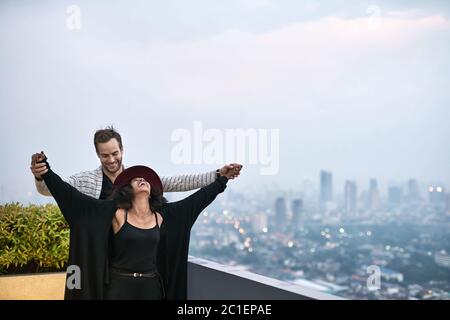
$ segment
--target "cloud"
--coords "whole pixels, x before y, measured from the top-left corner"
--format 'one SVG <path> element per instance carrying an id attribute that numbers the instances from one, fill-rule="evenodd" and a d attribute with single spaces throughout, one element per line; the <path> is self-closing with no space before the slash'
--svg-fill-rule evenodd
<path id="1" fill-rule="evenodd" d="M 82 8 L 86 18 L 80 32 L 70 32 L 65 26 L 65 6 L 53 13 L 17 10 L 16 14 L 5 14 L 0 32 L 5 45 L 0 54 L 3 72 L 0 76 L 2 87 L 1 132 L 10 138 L 3 141 L 3 150 L 15 150 L 13 156 L 2 161 L 3 168 L 17 168 L 3 172 L 5 185 L 21 185 L 24 181 L 34 188 L 27 169 L 29 154 L 38 147 L 53 150 L 53 159 L 68 174 L 99 165 L 90 143 L 93 130 L 109 124 L 117 125 L 127 142 L 127 164 L 149 159 L 161 165 L 169 173 L 185 173 L 182 167 L 170 166 L 170 132 L 176 128 L 192 128 L 192 120 L 203 120 L 206 128 L 280 128 L 280 184 L 297 186 L 297 179 L 293 172 L 314 177 L 321 168 L 329 168 L 345 177 L 362 177 L 366 175 L 400 177 L 448 177 L 449 149 L 441 147 L 448 144 L 449 65 L 447 40 L 450 28 L 448 18 L 420 11 L 370 12 L 363 17 L 343 18 L 332 9 L 333 15 L 301 22 L 295 17 L 280 17 L 275 23 L 251 33 L 246 25 L 223 20 L 219 33 L 214 29 L 207 36 L 186 29 L 186 37 L 147 37 L 147 33 L 159 33 L 147 19 L 137 20 L 131 26 L 118 23 L 116 17 L 128 17 L 125 12 L 112 16 L 114 25 L 93 17 L 106 19 L 100 9 L 97 17 L 87 6 Z M 141 148 L 149 132 L 159 132 L 149 147 Z M 36 131 L 36 125 L 45 118 L 50 125 Z M 215 24 L 208 20 L 198 28 Z M 157 119 L 148 131 L 149 119 Z M 72 160 L 75 153 L 82 155 L 78 161 Z M 53 139 L 56 131 L 61 139 Z M 62 147 L 71 146 L 71 153 Z"/>
<path id="2" fill-rule="evenodd" d="M 377 82 L 376 77 L 369 79 L 371 74 L 376 76 L 380 63 L 386 64 L 385 72 L 392 75 L 393 79 L 397 81 L 403 70 L 388 62 L 397 60 L 402 61 L 409 52 L 413 54 L 418 47 L 427 45 L 427 37 L 436 32 L 448 32 L 450 28 L 450 21 L 441 16 L 430 16 L 418 17 L 409 11 L 403 15 L 398 12 L 378 17 L 375 24 L 373 16 L 351 19 L 328 17 L 313 21 L 291 24 L 262 34 L 258 34 L 232 29 L 213 37 L 198 40 L 161 45 L 150 49 L 152 57 L 158 66 L 164 82 L 171 92 L 182 102 L 206 106 L 216 102 L 222 105 L 265 105 L 281 102 L 285 105 L 304 100 L 312 100 L 324 93 L 334 92 L 337 97 L 349 90 L 345 80 L 350 80 L 353 96 L 362 78 L 369 81 L 366 87 L 359 85 L 363 95 L 370 93 L 370 81 Z M 391 88 L 388 80 L 385 86 L 386 91 Z"/>

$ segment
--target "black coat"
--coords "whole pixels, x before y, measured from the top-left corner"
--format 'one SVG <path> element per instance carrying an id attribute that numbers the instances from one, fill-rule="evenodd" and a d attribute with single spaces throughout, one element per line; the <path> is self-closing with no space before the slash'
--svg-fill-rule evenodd
<path id="1" fill-rule="evenodd" d="M 118 207 L 113 200 L 99 200 L 83 194 L 63 180 L 50 169 L 43 177 L 48 188 L 56 201 L 70 228 L 69 266 L 74 265 L 79 267 L 81 272 L 81 289 L 69 289 L 66 284 L 65 299 L 103 299 L 105 286 L 109 280 L 109 245 L 112 232 L 112 220 Z M 164 204 L 160 213 L 164 220 L 161 226 L 161 236 L 158 248 L 157 267 L 164 280 L 167 299 L 186 299 L 187 289 L 187 268 L 190 233 L 191 229 L 199 214 L 226 188 L 227 177 L 220 177 L 214 182 L 191 195 L 181 201 Z M 72 274 L 68 272 L 66 279 L 70 280 Z"/>

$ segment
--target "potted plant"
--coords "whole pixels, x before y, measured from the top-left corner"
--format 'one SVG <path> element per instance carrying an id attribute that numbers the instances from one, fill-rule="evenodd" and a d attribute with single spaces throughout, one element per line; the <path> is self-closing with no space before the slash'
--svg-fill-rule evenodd
<path id="1" fill-rule="evenodd" d="M 69 247 L 69 229 L 67 223 L 56 205 L 50 204 L 40 206 L 36 205 L 23 206 L 17 202 L 0 206 L 0 288 L 0 299 L 62 299 L 64 295 L 65 277 L 64 271 L 67 266 Z"/>

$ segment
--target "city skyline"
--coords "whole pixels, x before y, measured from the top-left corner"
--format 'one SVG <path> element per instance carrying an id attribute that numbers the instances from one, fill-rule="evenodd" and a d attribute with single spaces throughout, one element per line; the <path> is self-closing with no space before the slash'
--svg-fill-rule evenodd
<path id="1" fill-rule="evenodd" d="M 243 192 L 244 190 L 251 195 L 268 192 L 293 193 L 297 192 L 302 194 L 307 199 L 317 197 L 317 203 L 320 204 L 323 196 L 327 197 L 326 202 L 332 203 L 338 200 L 345 202 L 346 194 L 346 187 L 349 182 L 358 190 L 356 202 L 361 202 L 361 197 L 366 192 L 370 192 L 371 182 L 376 182 L 379 195 L 385 202 L 390 198 L 390 189 L 395 188 L 399 189 L 404 197 L 412 196 L 417 199 L 428 201 L 430 187 L 434 188 L 434 191 L 437 192 L 436 188 L 442 189 L 442 195 L 449 194 L 450 190 L 445 183 L 435 183 L 425 182 L 412 178 L 402 181 L 385 181 L 375 178 L 370 178 L 366 180 L 357 180 L 345 178 L 336 182 L 334 178 L 333 172 L 322 169 L 318 173 L 318 177 L 315 182 L 311 178 L 306 178 L 299 182 L 299 186 L 303 184 L 303 187 L 284 187 L 269 185 L 258 185 L 258 189 L 253 186 L 249 186 L 234 188 L 238 192 Z M 34 189 L 24 192 L 16 198 L 8 196 L 7 188 L 0 183 L 0 204 L 15 202 L 19 202 L 24 204 L 31 203 L 42 203 L 54 202 L 51 197 L 42 196 Z M 166 195 L 170 201 L 176 201 L 181 199 L 194 192 L 195 191 L 183 192 L 171 193 Z M 324 195 L 321 186 L 324 182 L 327 188 L 326 195 Z M 334 195 L 327 193 L 334 192 Z M 380 181 L 381 187 L 378 187 Z M 310 193 L 314 193 L 313 197 Z"/>
<path id="2" fill-rule="evenodd" d="M 378 180 L 374 177 L 361 192 L 352 180 L 342 187 L 348 194 L 350 198 L 333 198 L 338 206 L 328 206 L 324 212 L 320 205 L 319 191 L 304 201 L 300 194 L 294 192 L 289 194 L 275 193 L 270 197 L 261 197 L 257 200 L 245 194 L 227 197 L 216 206 L 208 211 L 207 217 L 201 217 L 193 230 L 192 255 L 230 265 L 309 288 L 352 299 L 450 299 L 450 287 L 448 281 L 448 274 L 450 266 L 450 244 L 447 231 L 450 220 L 450 194 L 441 189 L 433 188 L 424 197 L 417 193 L 417 180 L 404 181 L 406 188 L 401 193 L 399 187 L 392 187 L 385 190 L 379 187 Z M 374 289 L 368 289 L 368 279 L 373 269 L 380 273 L 380 286 Z M 355 195 L 359 204 L 357 214 L 348 214 L 346 205 Z M 386 192 L 386 197 L 378 198 L 376 194 Z M 374 199 L 366 202 L 361 195 Z M 284 223 L 277 223 L 278 219 L 285 219 Z"/>

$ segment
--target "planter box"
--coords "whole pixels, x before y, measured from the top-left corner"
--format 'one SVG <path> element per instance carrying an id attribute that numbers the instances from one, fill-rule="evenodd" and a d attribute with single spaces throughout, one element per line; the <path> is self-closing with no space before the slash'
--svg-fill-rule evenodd
<path id="1" fill-rule="evenodd" d="M 29 274 L 19 275 L 10 275 L 0 276 L 0 300 L 61 300 L 64 298 L 64 294 L 66 278 L 66 272 L 59 272 L 57 273 Z"/>

